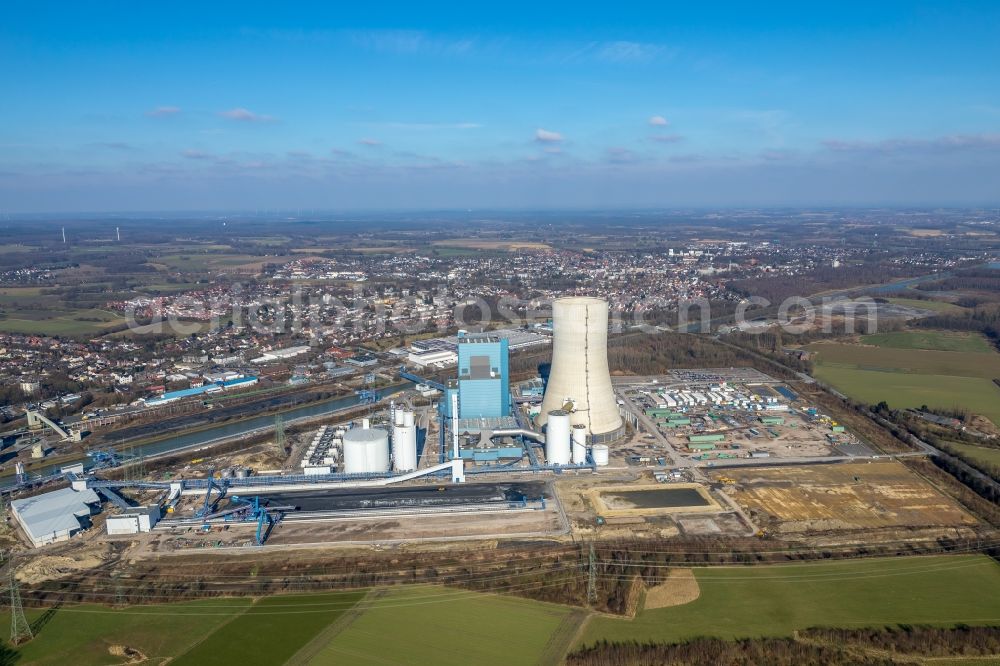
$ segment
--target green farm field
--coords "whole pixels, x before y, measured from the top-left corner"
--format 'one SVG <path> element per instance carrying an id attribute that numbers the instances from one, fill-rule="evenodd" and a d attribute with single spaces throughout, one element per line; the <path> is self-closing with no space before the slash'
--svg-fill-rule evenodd
<path id="1" fill-rule="evenodd" d="M 932 350 L 941 351 L 990 353 L 994 350 L 987 339 L 980 333 L 970 332 L 934 330 L 910 330 L 861 336 L 861 340 L 864 344 L 887 348 Z"/>
<path id="2" fill-rule="evenodd" d="M 0 318 L 0 332 L 40 335 L 93 335 L 115 325 L 125 322 L 125 318 L 115 313 L 97 309 L 80 309 L 82 310 L 57 311 L 28 310 L 8 313 L 6 317 Z"/>
<path id="3" fill-rule="evenodd" d="M 283 664 L 305 644 L 352 607 L 365 595 L 363 591 L 341 593 L 301 595 L 282 595 L 263 598 L 247 608 L 245 612 L 223 626 L 171 663 L 179 666 L 209 664 L 240 666 L 247 664 Z"/>
<path id="4" fill-rule="evenodd" d="M 856 368 L 819 364 L 812 373 L 819 379 L 831 385 L 848 396 L 867 404 L 876 404 L 884 399 L 891 408 L 918 408 L 924 405 L 946 409 L 961 407 L 986 417 L 995 423 L 1000 423 L 1000 389 L 990 379 L 871 370 L 861 370 Z"/>
<path id="5" fill-rule="evenodd" d="M 143 653 L 153 663 L 161 663 L 176 656 L 196 643 L 205 639 L 234 617 L 250 608 L 251 600 L 246 598 L 232 598 L 134 607 L 119 609 L 93 604 L 69 604 L 50 613 L 36 609 L 24 609 L 29 624 L 44 623 L 37 631 L 34 639 L 16 649 L 16 663 L 20 666 L 31 664 L 89 666 L 125 663 L 127 659 L 111 655 L 112 646 L 127 646 Z M 3 626 L 9 626 L 9 613 L 5 610 L 0 616 Z"/>
<path id="6" fill-rule="evenodd" d="M 601 640 L 680 641 L 697 636 L 736 637 L 785 636 L 810 626 L 855 627 L 907 624 L 995 624 L 1000 622 L 1000 565 L 984 555 L 954 555 L 694 569 L 701 594 L 695 600 L 678 606 L 640 611 L 634 620 L 590 614 L 581 609 L 493 594 L 422 585 L 363 591 L 272 596 L 260 599 L 228 598 L 114 609 L 94 604 L 72 604 L 50 611 L 27 609 L 26 616 L 36 627 L 35 639 L 2 655 L 21 665 L 72 663 L 76 666 L 126 663 L 121 646 L 143 653 L 147 663 L 196 664 L 373 664 L 428 663 L 458 665 L 558 664 L 574 642 L 582 646 Z M 9 615 L 3 612 L 0 622 L 9 622 Z"/>
<path id="7" fill-rule="evenodd" d="M 950 446 L 969 458 L 984 463 L 1000 466 L 1000 449 L 992 448 L 957 442 L 948 442 Z"/>
<path id="8" fill-rule="evenodd" d="M 568 607 L 505 596 L 456 590 L 435 586 L 416 586 L 390 589 L 317 653 L 309 663 L 315 665 L 350 664 L 354 665 L 411 664 L 502 666 L 517 664 L 558 663 L 572 639 L 582 615 Z"/>
<path id="9" fill-rule="evenodd" d="M 276 257 L 263 256 L 244 254 L 231 254 L 208 252 L 193 252 L 189 253 L 160 256 L 150 262 L 154 264 L 162 265 L 171 270 L 186 271 L 206 271 L 243 266 L 258 265 L 264 262 L 276 262 L 281 261 Z"/>
<path id="10" fill-rule="evenodd" d="M 947 332 L 928 332 L 938 334 L 928 336 L 923 332 L 915 332 L 911 335 L 890 333 L 874 341 L 898 346 L 870 346 L 842 343 L 814 343 L 806 347 L 816 354 L 814 376 L 854 399 L 871 404 L 885 400 L 892 408 L 916 408 L 924 405 L 947 409 L 962 407 L 1000 424 L 1000 389 L 991 380 L 1000 377 L 1000 355 L 992 350 L 978 351 L 967 350 L 978 343 L 962 337 L 954 338 Z M 946 351 L 903 347 L 908 344 L 965 346 L 967 351 Z"/>
<path id="11" fill-rule="evenodd" d="M 877 559 L 746 567 L 711 567 L 694 569 L 701 595 L 694 601 L 678 606 L 641 611 L 633 620 L 594 615 L 587 625 L 578 645 L 588 645 L 600 641 L 680 641 L 700 636 L 725 638 L 791 635 L 794 631 L 817 626 L 850 628 L 902 624 L 953 625 L 961 622 L 972 625 L 1000 623 L 1000 565 L 985 555 Z"/>
<path id="12" fill-rule="evenodd" d="M 20 299 L 31 299 L 36 298 L 42 295 L 43 287 L 4 287 L 0 289 L 0 303 L 4 303 Z"/>
<path id="13" fill-rule="evenodd" d="M 70 664 L 84 666 L 127 663 L 127 657 L 114 655 L 114 646 L 127 646 L 144 654 L 148 663 L 241 665 L 245 664 L 282 665 L 307 642 L 356 604 L 365 593 L 361 590 L 341 593 L 272 596 L 256 600 L 243 597 L 131 607 L 118 609 L 92 604 L 73 604 L 54 610 L 47 616 L 44 610 L 26 609 L 27 621 L 36 625 L 36 638 L 16 649 L 16 664 Z M 9 613 L 0 613 L 0 621 L 9 624 Z"/>
<path id="14" fill-rule="evenodd" d="M 831 365 L 856 368 L 862 370 L 889 371 L 893 372 L 964 377 L 978 377 L 989 379 L 1000 377 L 1000 354 L 963 351 L 937 351 L 931 350 L 867 346 L 839 343 L 814 343 L 805 347 L 815 353 L 817 362 L 821 365 Z"/>
<path id="15" fill-rule="evenodd" d="M 942 301 L 927 300 L 899 297 L 897 298 L 886 298 L 887 301 L 894 304 L 937 312 L 953 312 L 960 311 L 961 307 L 954 304 Z"/>

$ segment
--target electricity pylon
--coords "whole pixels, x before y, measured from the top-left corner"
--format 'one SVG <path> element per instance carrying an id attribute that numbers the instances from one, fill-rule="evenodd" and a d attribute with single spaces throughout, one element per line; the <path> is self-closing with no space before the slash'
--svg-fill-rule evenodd
<path id="1" fill-rule="evenodd" d="M 588 598 L 588 602 L 592 604 L 597 601 L 596 578 L 596 559 L 593 544 L 590 544 L 589 553 L 588 576 L 588 587 L 587 592 Z"/>
<path id="2" fill-rule="evenodd" d="M 281 414 L 275 416 L 274 426 L 275 430 L 275 445 L 280 456 L 283 455 L 285 451 L 285 433 L 284 429 L 283 418 Z"/>
<path id="3" fill-rule="evenodd" d="M 19 583 L 15 575 L 12 560 L 8 558 L 8 581 L 10 596 L 10 604 L 11 622 L 10 641 L 12 645 L 18 645 L 29 641 L 34 637 L 31 628 L 25 617 L 19 590 Z"/>

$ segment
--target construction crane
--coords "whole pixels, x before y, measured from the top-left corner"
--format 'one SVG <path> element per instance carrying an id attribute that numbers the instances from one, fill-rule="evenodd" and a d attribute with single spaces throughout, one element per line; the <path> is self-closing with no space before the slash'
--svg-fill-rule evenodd
<path id="1" fill-rule="evenodd" d="M 224 517 L 227 522 L 257 522 L 255 537 L 256 545 L 263 545 L 274 525 L 281 520 L 284 511 L 296 510 L 296 506 L 276 506 L 270 507 L 262 505 L 258 496 L 249 499 L 233 495 L 230 500 L 230 504 L 239 506 L 231 507 L 232 511 Z"/>
<path id="2" fill-rule="evenodd" d="M 106 469 L 120 466 L 129 456 L 110 449 L 94 449 L 87 452 L 86 455 L 91 458 L 93 462 L 92 469 Z"/>
<path id="3" fill-rule="evenodd" d="M 214 470 L 211 470 L 208 476 L 208 485 L 203 506 L 196 513 L 197 517 L 205 518 L 213 514 L 216 505 L 226 494 L 228 486 L 224 483 L 218 483 L 214 476 Z M 212 493 L 213 487 L 219 494 L 212 501 Z"/>
<path id="4" fill-rule="evenodd" d="M 446 386 L 440 382 L 424 378 L 409 371 L 403 366 L 401 365 L 398 373 L 401 379 L 404 379 L 419 384 L 424 384 L 432 388 L 443 392 L 446 390 Z"/>

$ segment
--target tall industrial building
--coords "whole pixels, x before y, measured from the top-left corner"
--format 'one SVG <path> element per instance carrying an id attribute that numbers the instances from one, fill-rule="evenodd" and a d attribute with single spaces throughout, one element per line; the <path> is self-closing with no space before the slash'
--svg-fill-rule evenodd
<path id="1" fill-rule="evenodd" d="M 509 352 L 507 339 L 485 333 L 460 335 L 458 339 L 458 395 L 459 415 L 460 419 L 505 417 L 511 415 L 509 377 Z"/>
<path id="2" fill-rule="evenodd" d="M 585 425 L 591 444 L 615 440 L 623 436 L 624 428 L 612 387 L 607 357 L 608 303 L 602 299 L 590 297 L 568 297 L 555 300 L 553 304 L 553 352 L 552 365 L 539 415 L 536 420 L 537 426 L 544 426 L 551 411 L 562 410 L 569 411 L 571 426 Z"/>

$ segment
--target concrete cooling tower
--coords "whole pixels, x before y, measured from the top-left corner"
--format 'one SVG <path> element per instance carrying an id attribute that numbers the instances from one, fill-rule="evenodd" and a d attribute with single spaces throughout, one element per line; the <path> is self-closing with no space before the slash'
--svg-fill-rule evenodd
<path id="1" fill-rule="evenodd" d="M 568 297 L 555 300 L 553 304 L 553 355 L 551 369 L 537 424 L 543 427 L 550 411 L 564 409 L 570 412 L 571 425 L 584 425 L 592 443 L 616 440 L 623 434 L 623 424 L 612 388 L 607 357 L 608 304 L 605 300 L 589 297 Z"/>

